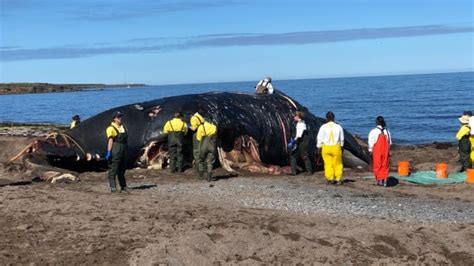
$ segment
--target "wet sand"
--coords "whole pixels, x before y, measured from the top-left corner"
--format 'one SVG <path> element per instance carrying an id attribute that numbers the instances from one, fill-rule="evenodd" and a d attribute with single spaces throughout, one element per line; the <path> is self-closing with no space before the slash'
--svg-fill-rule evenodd
<path id="1" fill-rule="evenodd" d="M 179 175 L 172 175 L 165 171 L 134 169 L 127 171 L 127 180 L 131 189 L 131 194 L 109 194 L 104 172 L 80 173 L 81 182 L 52 184 L 44 182 L 33 182 L 20 165 L 5 162 L 32 140 L 28 132 L 23 136 L 0 136 L 0 236 L 0 264 L 126 264 L 141 265 L 164 264 L 225 264 L 314 263 L 357 264 L 362 265 L 380 263 L 473 265 L 474 258 L 474 185 L 462 184 L 421 186 L 401 181 L 397 185 L 387 188 L 375 186 L 374 180 L 363 178 L 371 173 L 345 170 L 346 181 L 342 187 L 327 185 L 320 171 L 312 176 L 260 175 L 242 172 L 238 177 L 230 177 L 221 169 L 215 170 L 221 178 L 216 182 L 196 180 L 194 172 L 190 169 Z M 457 148 L 446 143 L 414 146 L 394 146 L 391 154 L 393 171 L 398 160 L 410 160 L 414 170 L 428 170 L 434 167 L 434 163 L 442 161 L 449 163 L 451 172 L 457 168 Z"/>

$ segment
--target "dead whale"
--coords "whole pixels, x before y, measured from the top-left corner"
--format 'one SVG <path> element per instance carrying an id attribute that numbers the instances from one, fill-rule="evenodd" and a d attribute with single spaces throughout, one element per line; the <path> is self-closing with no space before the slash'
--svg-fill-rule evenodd
<path id="1" fill-rule="evenodd" d="M 69 173 L 106 169 L 106 163 L 103 159 L 106 148 L 105 128 L 110 124 L 113 114 L 117 111 L 124 113 L 123 121 L 129 133 L 128 166 L 159 169 L 167 167 L 167 139 L 162 130 L 164 123 L 171 118 L 174 112 L 181 111 L 189 122 L 190 116 L 200 109 L 204 111 L 204 117 L 218 125 L 218 135 L 217 139 L 219 164 L 228 171 L 238 171 L 238 169 L 246 169 L 254 172 L 271 173 L 282 173 L 281 169 L 289 164 L 289 153 L 287 149 L 287 143 L 290 137 L 295 135 L 295 126 L 292 118 L 295 111 L 302 111 L 306 114 L 305 119 L 311 140 L 310 149 L 312 161 L 316 162 L 316 146 L 315 141 L 317 133 L 324 120 L 313 115 L 303 106 L 288 96 L 280 92 L 269 95 L 223 92 L 210 92 L 210 93 L 175 96 L 117 107 L 98 114 L 82 122 L 75 128 L 53 133 L 46 138 L 37 140 L 22 151 L 15 159 L 23 157 L 26 164 L 47 167 L 52 171 L 64 170 Z M 344 159 L 345 167 L 368 169 L 368 156 L 350 133 L 345 132 Z M 189 132 L 185 139 L 184 156 L 188 166 L 192 166 L 191 136 Z"/>

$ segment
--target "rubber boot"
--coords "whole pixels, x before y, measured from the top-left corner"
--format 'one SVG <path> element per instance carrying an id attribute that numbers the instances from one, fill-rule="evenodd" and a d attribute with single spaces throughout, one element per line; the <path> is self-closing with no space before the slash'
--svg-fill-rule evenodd
<path id="1" fill-rule="evenodd" d="M 176 171 L 176 161 L 171 159 L 170 160 L 170 165 L 169 163 L 170 173 L 175 173 Z"/>
<path id="2" fill-rule="evenodd" d="M 310 176 L 313 174 L 313 173 L 311 161 L 307 157 L 302 159 L 304 159 L 304 160 L 306 171 L 307 172 L 303 175 Z"/>
<path id="3" fill-rule="evenodd" d="M 291 173 L 289 174 L 293 176 L 297 175 L 297 159 L 294 154 L 291 154 L 290 161 Z"/>
<path id="4" fill-rule="evenodd" d="M 213 176 L 212 178 L 212 173 L 210 172 L 208 173 L 207 174 L 207 181 L 209 182 L 214 181 Z"/>
<path id="5" fill-rule="evenodd" d="M 199 174 L 199 167 L 197 162 L 196 159 L 193 163 L 193 168 L 196 173 Z"/>
<path id="6" fill-rule="evenodd" d="M 108 177 L 110 187 L 111 193 L 115 193 L 117 191 L 115 177 Z"/>

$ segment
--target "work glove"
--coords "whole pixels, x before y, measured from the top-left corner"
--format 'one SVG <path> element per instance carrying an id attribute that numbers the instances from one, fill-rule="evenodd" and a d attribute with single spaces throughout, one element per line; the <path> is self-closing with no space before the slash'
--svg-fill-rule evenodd
<path id="1" fill-rule="evenodd" d="M 287 145 L 288 150 L 293 151 L 295 149 L 296 145 L 296 140 L 294 139 L 292 137 L 288 143 L 288 147 Z"/>
<path id="2" fill-rule="evenodd" d="M 108 150 L 106 153 L 105 158 L 107 161 L 111 158 L 112 152 L 111 154 L 111 150 Z"/>

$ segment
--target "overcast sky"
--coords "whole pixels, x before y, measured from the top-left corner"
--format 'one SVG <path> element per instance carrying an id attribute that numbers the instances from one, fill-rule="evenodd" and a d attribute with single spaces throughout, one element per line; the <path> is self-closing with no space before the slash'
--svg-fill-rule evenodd
<path id="1" fill-rule="evenodd" d="M 259 1 L 219 0 L 171 1 L 149 0 L 0 0 L 0 82 L 101 83 L 123 83 L 170 84 L 257 80 L 269 74 L 275 79 L 287 79 L 468 71 L 474 70 L 474 33 L 473 0 L 263 0 Z"/>

